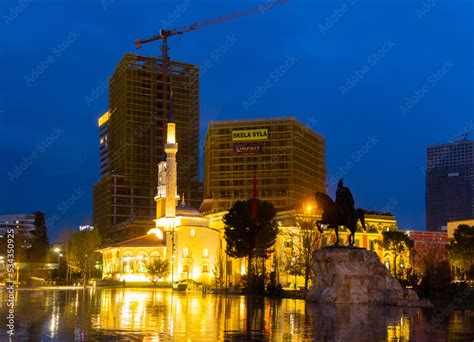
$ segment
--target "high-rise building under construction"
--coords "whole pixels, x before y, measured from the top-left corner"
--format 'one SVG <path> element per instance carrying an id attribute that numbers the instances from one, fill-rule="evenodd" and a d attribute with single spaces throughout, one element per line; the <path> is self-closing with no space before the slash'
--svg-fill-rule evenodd
<path id="1" fill-rule="evenodd" d="M 201 207 L 203 212 L 212 212 L 228 210 L 236 200 L 245 200 L 252 197 L 254 177 L 256 178 L 258 198 L 272 202 L 277 210 L 301 209 L 303 205 L 314 202 L 314 193 L 318 191 L 326 192 L 326 174 L 325 139 L 292 117 L 279 118 L 223 121 L 211 122 L 208 127 L 205 145 L 204 182 L 204 193 L 205 199 Z"/>
<path id="2" fill-rule="evenodd" d="M 109 81 L 109 111 L 99 119 L 100 135 L 100 179 L 94 186 L 93 203 L 94 223 L 104 236 L 116 239 L 123 239 L 141 235 L 154 225 L 155 211 L 154 196 L 156 192 L 158 163 L 164 158 L 164 136 L 169 115 L 173 116 L 176 127 L 177 138 L 181 142 L 177 159 L 179 167 L 178 178 L 178 193 L 184 195 L 189 204 L 198 207 L 202 199 L 202 188 L 199 182 L 199 68 L 195 65 L 172 61 L 168 62 L 167 83 L 163 79 L 162 59 L 142 56 L 127 53 L 119 63 Z"/>

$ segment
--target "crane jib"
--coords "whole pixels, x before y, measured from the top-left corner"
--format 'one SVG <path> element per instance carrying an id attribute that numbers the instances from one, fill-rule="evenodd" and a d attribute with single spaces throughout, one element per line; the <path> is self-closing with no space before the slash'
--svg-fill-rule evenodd
<path id="1" fill-rule="evenodd" d="M 228 15 L 220 16 L 216 18 L 206 20 L 182 27 L 169 30 L 161 29 L 159 35 L 156 35 L 151 38 L 136 41 L 136 47 L 140 48 L 142 44 L 148 43 L 154 41 L 181 34 L 198 29 L 203 28 L 222 23 L 229 21 L 248 15 L 253 14 L 258 12 L 263 13 L 269 9 L 273 8 L 286 3 L 290 2 L 290 0 L 278 0 L 270 2 L 266 1 L 258 6 L 242 11 Z"/>

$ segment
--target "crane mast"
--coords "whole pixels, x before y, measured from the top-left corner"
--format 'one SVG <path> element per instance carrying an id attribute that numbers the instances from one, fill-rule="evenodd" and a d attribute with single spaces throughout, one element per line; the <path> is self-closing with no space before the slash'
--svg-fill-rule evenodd
<path id="1" fill-rule="evenodd" d="M 161 50 L 162 54 L 162 67 L 163 89 L 162 93 L 163 115 L 166 121 L 168 118 L 166 114 L 167 110 L 166 105 L 168 97 L 168 90 L 169 58 L 168 54 L 169 50 L 168 45 L 168 38 L 174 36 L 179 35 L 199 29 L 204 28 L 229 21 L 259 12 L 263 12 L 267 10 L 289 2 L 291 0 L 275 0 L 270 2 L 266 2 L 257 6 L 238 12 L 206 20 L 177 28 L 166 30 L 168 29 L 161 29 L 158 35 L 144 39 L 137 39 L 135 42 L 135 48 L 140 49 L 144 43 L 145 44 L 156 41 L 161 40 L 162 42 Z"/>

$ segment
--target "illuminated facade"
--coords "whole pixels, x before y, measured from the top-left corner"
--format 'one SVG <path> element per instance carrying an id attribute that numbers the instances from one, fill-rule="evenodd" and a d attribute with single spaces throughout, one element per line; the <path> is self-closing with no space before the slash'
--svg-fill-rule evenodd
<path id="1" fill-rule="evenodd" d="M 99 130 L 99 149 L 100 171 L 100 175 L 101 177 L 108 173 L 108 168 L 108 122 L 110 118 L 110 112 L 107 112 L 101 116 L 98 120 Z"/>
<path id="2" fill-rule="evenodd" d="M 295 248 L 296 244 L 300 243 L 298 240 L 299 220 L 314 222 L 320 218 L 320 214 L 310 214 L 306 211 L 298 211 L 292 210 L 277 213 L 276 220 L 279 226 L 280 232 L 276 240 L 274 257 L 277 257 L 280 265 L 284 266 L 288 263 L 291 256 L 298 252 Z M 391 255 L 385 251 L 382 250 L 379 243 L 382 239 L 382 231 L 398 230 L 397 225 L 396 218 L 390 214 L 372 212 L 366 214 L 365 220 L 367 231 L 363 231 L 359 223 L 359 228 L 355 235 L 355 246 L 376 252 L 379 257 L 381 262 L 386 263 L 391 260 Z M 335 244 L 335 234 L 333 230 L 325 230 L 323 234 L 318 237 L 318 241 L 315 241 L 313 245 L 315 249 Z M 285 286 L 294 286 L 295 278 L 282 270 L 279 275 L 279 281 Z M 339 235 L 340 243 L 347 245 L 349 237 L 350 231 L 346 229 L 339 229 Z M 296 277 L 296 286 L 304 286 L 304 277 Z M 268 266 L 271 267 L 271 262 Z"/>
<path id="3" fill-rule="evenodd" d="M 127 240 L 110 246 L 99 251 L 103 254 L 103 277 L 136 282 L 148 282 L 146 265 L 156 258 L 164 258 L 171 261 L 171 272 L 168 278 L 162 281 L 175 281 L 185 279 L 191 279 L 209 285 L 213 279 L 212 268 L 216 262 L 217 254 L 221 247 L 221 240 L 219 231 L 209 226 L 209 219 L 205 217 L 195 208 L 185 203 L 184 198 L 180 204 L 176 206 L 178 200 L 177 191 L 177 167 L 176 158 L 178 151 L 178 144 L 176 138 L 176 127 L 174 123 L 167 123 L 167 139 L 164 147 L 166 154 L 166 161 L 161 161 L 158 165 L 158 186 L 155 198 L 156 204 L 156 211 L 155 228 L 149 229 L 147 235 Z"/>
<path id="4" fill-rule="evenodd" d="M 474 218 L 472 218 L 470 219 L 461 220 L 455 221 L 449 221 L 447 227 L 448 227 L 447 231 L 448 237 L 448 239 L 453 239 L 455 230 L 457 229 L 459 225 L 467 225 L 473 227 L 474 227 Z"/>
<path id="5" fill-rule="evenodd" d="M 254 172 L 256 172 L 258 188 L 258 199 L 271 201 L 278 211 L 285 210 L 298 209 L 309 199 L 313 199 L 314 192 L 326 192 L 326 170 L 325 139 L 292 117 L 278 118 L 223 121 L 210 122 L 208 129 L 205 144 L 204 159 L 204 193 L 205 199 L 201 207 L 204 213 L 228 210 L 236 200 L 246 200 L 252 197 Z"/>
<path id="6" fill-rule="evenodd" d="M 422 272 L 424 269 L 424 264 L 426 259 L 430 259 L 432 261 L 441 262 L 447 260 L 447 252 L 446 248 L 448 243 L 448 235 L 446 231 L 418 231 L 411 230 L 407 231 L 403 231 L 414 241 L 414 246 L 410 253 L 409 261 L 411 266 L 418 272 Z"/>
<path id="7" fill-rule="evenodd" d="M 232 284 L 241 285 L 241 277 L 246 274 L 246 260 L 229 258 L 225 254 L 226 243 L 224 237 L 224 228 L 223 217 L 227 212 L 222 212 L 204 215 L 201 214 L 195 209 L 182 203 L 176 207 L 176 232 L 175 239 L 176 247 L 175 256 L 177 261 L 175 265 L 175 280 L 190 279 L 207 284 L 213 284 L 214 278 L 213 267 L 218 261 L 219 249 L 223 254 L 225 268 L 224 283 L 228 286 Z M 286 287 L 294 286 L 295 278 L 287 273 L 284 268 L 298 241 L 298 230 L 297 217 L 301 217 L 301 213 L 292 210 L 278 212 L 276 218 L 280 231 L 275 244 L 272 256 L 267 262 L 267 270 L 271 270 L 274 263 L 274 258 L 278 258 L 278 262 L 280 266 L 278 273 L 279 282 Z M 382 231 L 398 229 L 395 217 L 381 214 L 373 214 L 366 217 L 367 232 L 363 232 L 360 228 L 355 237 L 356 243 L 361 247 L 375 251 L 379 256 L 381 262 L 392 262 L 391 255 L 381 249 L 378 243 L 382 238 Z M 146 250 L 138 246 L 139 240 L 135 239 L 123 242 L 128 246 L 119 243 L 103 251 L 104 264 L 104 277 L 111 277 L 115 275 L 105 271 L 114 270 L 123 272 L 124 262 L 118 258 L 112 259 L 113 253 L 106 253 L 116 247 L 115 254 L 126 258 L 145 256 Z M 323 247 L 334 243 L 335 235 L 333 231 L 326 231 L 321 237 L 317 247 Z M 167 234 L 167 239 L 160 255 L 170 257 L 172 252 L 170 241 Z M 340 240 L 347 245 L 349 232 L 343 229 L 340 233 Z M 140 279 L 136 274 L 124 277 L 120 274 L 119 279 Z M 296 286 L 304 286 L 304 277 L 297 277 Z M 312 220 L 319 219 L 319 215 L 310 215 Z M 140 278 L 147 282 L 146 277 L 143 273 Z M 156 233 L 155 229 L 149 233 Z M 171 274 L 167 280 L 171 281 Z M 152 255 L 148 253 L 148 259 Z M 302 215 L 308 218 L 307 214 Z M 151 241 L 154 237 L 146 241 Z"/>
<path id="8" fill-rule="evenodd" d="M 453 258 L 448 258 L 451 266 L 452 273 L 456 279 L 465 279 L 467 273 L 468 273 L 473 261 L 471 259 L 471 263 L 466 263 L 465 260 L 457 260 Z M 454 221 L 448 221 L 448 228 L 447 235 L 448 241 L 452 241 L 454 238 L 454 234 L 457 229 L 459 225 L 466 225 L 474 229 L 474 218 L 462 220 Z"/>
<path id="9" fill-rule="evenodd" d="M 225 228 L 223 218 L 227 211 L 203 214 L 193 207 L 186 204 L 183 197 L 181 203 L 177 205 L 179 199 L 177 191 L 178 176 L 176 158 L 179 152 L 175 123 L 167 123 L 167 138 L 164 148 L 166 155 L 166 161 L 161 161 L 158 165 L 158 184 L 155 197 L 156 205 L 155 227 L 149 230 L 146 235 L 114 244 L 100 251 L 103 255 L 103 277 L 132 281 L 148 281 L 146 265 L 155 258 L 167 258 L 171 264 L 171 273 L 165 281 L 175 281 L 189 279 L 205 284 L 213 284 L 217 273 L 221 274 L 220 282 L 228 286 L 232 284 L 240 284 L 242 276 L 247 273 L 245 259 L 233 259 L 225 255 L 226 243 L 224 237 Z M 297 210 L 278 211 L 276 218 L 280 231 L 275 246 L 275 252 L 267 262 L 267 270 L 272 270 L 275 264 L 284 265 L 288 263 L 289 253 L 294 248 L 299 229 L 298 222 L 301 212 Z M 396 229 L 396 221 L 393 216 L 368 212 L 366 216 L 367 232 L 356 232 L 355 242 L 356 246 L 374 250 L 382 260 L 384 256 L 378 245 L 383 231 Z M 322 235 L 317 248 L 334 243 L 333 238 L 334 233 L 328 231 Z M 281 266 L 277 277 L 285 287 L 294 282 L 294 277 L 288 277 Z M 340 235 L 341 242 L 347 241 L 349 232 L 343 229 Z M 321 216 L 307 211 L 306 216 L 314 221 Z M 301 277 L 296 280 L 297 285 L 302 285 L 304 281 Z M 220 272 L 214 272 L 217 265 L 222 265 Z M 262 130 L 261 137 L 266 134 Z"/>

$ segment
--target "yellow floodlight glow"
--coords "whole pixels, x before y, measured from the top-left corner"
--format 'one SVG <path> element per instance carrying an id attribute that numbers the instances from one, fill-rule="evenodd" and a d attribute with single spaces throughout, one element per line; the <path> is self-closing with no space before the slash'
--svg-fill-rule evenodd
<path id="1" fill-rule="evenodd" d="M 121 281 L 125 280 L 127 282 L 149 282 L 149 280 L 146 275 L 147 274 L 120 274 L 118 276 L 120 280 Z"/>
<path id="2" fill-rule="evenodd" d="M 176 231 L 177 231 L 179 226 L 181 226 L 181 218 L 179 217 L 160 217 L 162 218 L 155 219 L 156 225 L 158 227 L 162 228 L 166 231 L 170 231 L 174 229 Z"/>
<path id="3" fill-rule="evenodd" d="M 107 122 L 110 118 L 110 113 L 108 110 L 107 112 L 100 117 L 99 116 L 98 122 L 98 126 L 100 127 Z"/>
<path id="4" fill-rule="evenodd" d="M 175 144 L 176 142 L 176 127 L 174 123 L 168 123 L 167 126 L 167 143 L 170 144 Z"/>
<path id="5" fill-rule="evenodd" d="M 163 240 L 163 233 L 161 229 L 157 228 L 153 228 L 151 229 L 146 233 L 149 234 L 154 234 L 158 239 Z"/>

